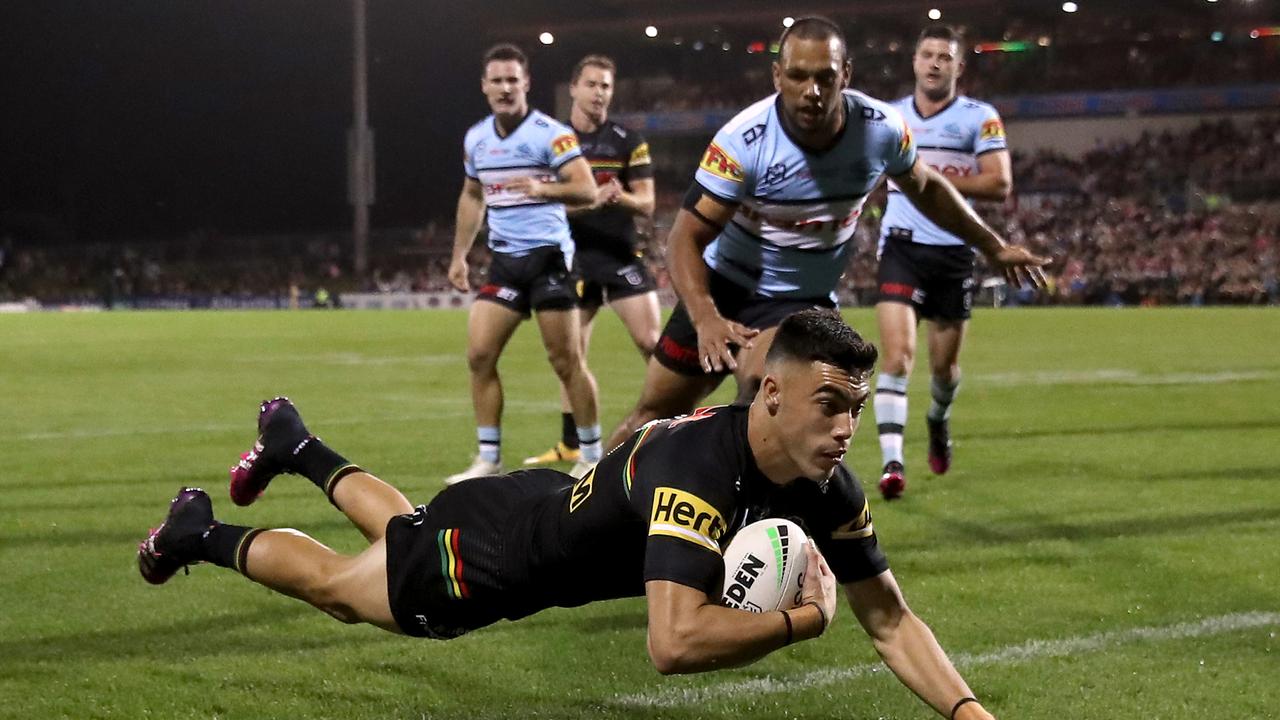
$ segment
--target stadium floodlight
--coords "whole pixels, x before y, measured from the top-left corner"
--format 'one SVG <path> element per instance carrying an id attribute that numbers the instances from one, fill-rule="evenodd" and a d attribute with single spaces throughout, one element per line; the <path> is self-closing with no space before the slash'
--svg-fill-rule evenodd
<path id="1" fill-rule="evenodd" d="M 1210 35 L 1210 40 L 1215 43 L 1223 41 L 1225 36 L 1223 32 L 1219 30 L 1214 30 Z"/>
<path id="2" fill-rule="evenodd" d="M 539 36 L 539 40 L 542 44 L 546 45 L 550 45 L 554 43 L 555 39 L 553 34 L 549 32 L 542 32 Z"/>
<path id="3" fill-rule="evenodd" d="M 794 24 L 795 20 L 792 16 L 783 17 L 782 24 L 784 28 L 790 28 Z"/>
<path id="4" fill-rule="evenodd" d="M 658 30 L 656 26 L 650 25 L 645 28 L 644 32 L 646 36 L 650 38 L 654 38 L 658 36 Z"/>
<path id="5" fill-rule="evenodd" d="M 927 14 L 929 19 L 936 21 L 941 19 L 942 13 L 940 9 L 936 8 L 931 8 Z"/>
<path id="6" fill-rule="evenodd" d="M 1063 12 L 1070 13 L 1075 13 L 1080 7 L 1074 2 L 1069 1 L 1063 3 L 1061 7 L 1062 7 Z"/>

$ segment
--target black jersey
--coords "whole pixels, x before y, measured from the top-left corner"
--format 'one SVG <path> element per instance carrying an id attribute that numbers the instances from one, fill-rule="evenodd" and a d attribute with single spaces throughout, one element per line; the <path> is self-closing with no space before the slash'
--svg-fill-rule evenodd
<path id="1" fill-rule="evenodd" d="M 552 606 L 577 606 L 591 601 L 643 595 L 646 580 L 669 580 L 705 591 L 713 599 L 720 595 L 723 571 L 722 550 L 742 526 L 764 517 L 784 517 L 796 520 L 819 545 L 840 583 L 873 577 L 889 567 L 878 545 L 866 499 L 857 481 L 842 464 L 823 485 L 800 479 L 786 486 L 775 485 L 758 470 L 747 441 L 747 408 L 726 406 L 702 409 L 688 416 L 651 422 L 604 458 L 593 471 L 579 481 L 551 470 L 523 471 L 504 476 L 476 479 L 449 488 L 425 509 L 426 530 L 442 548 L 438 558 L 428 558 L 425 571 L 442 580 L 424 588 L 435 623 L 471 630 L 501 618 L 515 619 Z"/>
<path id="2" fill-rule="evenodd" d="M 629 192 L 631 182 L 638 179 L 653 178 L 653 171 L 648 144 L 639 133 L 625 128 L 607 119 L 594 133 L 577 132 L 582 154 L 590 163 L 596 184 L 602 186 L 616 177 Z M 633 216 L 626 209 L 619 207 L 602 207 L 592 211 L 574 215 L 569 218 L 571 233 L 577 248 L 603 250 L 619 257 L 627 257 L 636 254 Z"/>

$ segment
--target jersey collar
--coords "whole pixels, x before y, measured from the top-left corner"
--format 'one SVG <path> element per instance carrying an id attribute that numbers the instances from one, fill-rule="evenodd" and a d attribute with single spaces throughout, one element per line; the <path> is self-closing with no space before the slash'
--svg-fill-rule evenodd
<path id="1" fill-rule="evenodd" d="M 520 121 L 515 128 L 505 135 L 501 133 L 500 127 L 497 122 L 496 114 L 491 116 L 491 120 L 495 134 L 501 142 L 516 134 L 521 127 L 537 112 L 534 108 L 529 108 L 527 113 Z"/>
<path id="2" fill-rule="evenodd" d="M 849 124 L 851 112 L 849 96 L 842 91 L 841 100 L 845 105 L 845 116 L 844 121 L 827 148 L 822 150 L 813 149 L 805 145 L 792 135 L 788 129 L 783 112 L 780 93 L 775 97 L 775 111 L 778 117 L 778 124 L 785 136 L 797 147 L 807 154 L 820 156 L 829 152 L 840 144 Z"/>
<path id="3" fill-rule="evenodd" d="M 950 101 L 936 112 L 931 115 L 927 116 L 922 113 L 916 102 L 914 94 L 911 97 L 911 106 L 916 115 L 923 120 L 927 120 L 940 115 L 952 107 L 960 98 L 959 94 L 955 95 Z"/>

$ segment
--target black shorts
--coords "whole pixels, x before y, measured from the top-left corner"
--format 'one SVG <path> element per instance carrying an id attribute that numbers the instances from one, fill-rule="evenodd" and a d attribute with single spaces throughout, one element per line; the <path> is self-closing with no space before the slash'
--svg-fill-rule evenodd
<path id="1" fill-rule="evenodd" d="M 543 496 L 551 487 L 571 487 L 576 480 L 560 471 L 543 468 L 497 476 L 477 478 L 443 489 L 429 504 L 418 506 L 414 513 L 396 516 L 389 521 L 385 533 L 389 606 L 398 626 L 406 635 L 447 640 L 503 619 L 522 617 L 533 611 L 519 592 L 506 592 L 506 587 L 528 587 L 529 579 L 512 567 L 511 557 L 520 556 L 507 545 L 522 534 L 511 530 L 525 520 L 530 498 Z"/>
<path id="2" fill-rule="evenodd" d="M 496 302 L 529 318 L 531 310 L 568 310 L 578 306 L 577 277 L 566 265 L 564 256 L 559 247 L 539 247 L 524 255 L 518 256 L 497 252 L 492 253 L 488 282 L 478 290 L 477 300 Z"/>
<path id="3" fill-rule="evenodd" d="M 813 307 L 834 308 L 835 304 L 828 298 L 795 299 L 791 298 L 770 298 L 757 295 L 751 290 L 742 287 L 711 270 L 708 277 L 710 294 L 719 312 L 723 317 L 748 327 L 763 330 L 776 326 L 790 314 Z M 679 302 L 664 328 L 654 351 L 655 358 L 664 366 L 680 374 L 698 376 L 706 374 L 727 375 L 729 371 L 705 373 L 698 357 L 698 342 L 696 330 L 683 304 Z"/>
<path id="4" fill-rule="evenodd" d="M 877 282 L 878 286 L 877 302 L 899 302 L 913 306 L 918 316 L 933 320 L 966 320 L 970 318 L 976 283 L 974 279 L 974 252 L 967 246 L 933 246 L 891 236 L 885 239 L 879 263 Z M 891 227 L 891 231 L 910 232 Z"/>
<path id="5" fill-rule="evenodd" d="M 614 253 L 587 249 L 579 250 L 575 258 L 576 269 L 581 281 L 580 303 L 582 307 L 598 308 L 606 302 L 611 302 L 633 296 L 655 291 L 656 284 L 641 258 L 633 255 L 621 257 Z"/>

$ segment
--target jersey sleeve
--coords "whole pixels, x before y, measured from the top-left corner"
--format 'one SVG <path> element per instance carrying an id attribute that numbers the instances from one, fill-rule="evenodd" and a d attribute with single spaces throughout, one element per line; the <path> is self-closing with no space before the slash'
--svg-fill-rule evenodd
<path id="1" fill-rule="evenodd" d="M 989 152 L 1008 149 L 1006 133 L 1002 121 L 996 109 L 990 106 L 984 106 L 982 116 L 982 121 L 977 130 L 977 136 L 974 142 L 974 155 L 979 156 Z"/>
<path id="2" fill-rule="evenodd" d="M 732 493 L 715 480 L 723 480 L 727 470 L 713 452 L 701 453 L 669 437 L 647 452 L 639 455 L 632 487 L 634 503 L 646 514 L 647 532 L 643 580 L 667 580 L 701 590 L 714 600 L 718 599 L 722 588 L 723 568 L 721 541 L 736 508 Z"/>
<path id="3" fill-rule="evenodd" d="M 640 134 L 634 131 L 630 131 L 628 137 L 627 156 L 623 179 L 627 181 L 652 178 L 654 175 L 649 144 Z"/>
<path id="4" fill-rule="evenodd" d="M 467 177 L 478 181 L 478 172 L 475 166 L 472 156 L 472 148 L 473 144 L 470 134 L 464 139 L 463 156 L 463 162 L 464 172 Z"/>
<path id="5" fill-rule="evenodd" d="M 807 524 L 809 532 L 823 554 L 838 582 L 843 584 L 871 578 L 887 570 L 889 566 L 887 559 L 879 546 L 868 501 L 858 482 L 841 465 L 830 482 L 825 498 L 818 506 L 820 514 Z"/>
<path id="6" fill-rule="evenodd" d="M 889 129 L 889 142 L 887 148 L 887 163 L 885 167 L 886 175 L 902 175 L 909 171 L 914 165 L 917 155 L 916 145 L 910 129 L 901 113 L 895 108 L 888 108 L 885 112 L 887 125 Z"/>
<path id="7" fill-rule="evenodd" d="M 570 161 L 583 155 L 578 138 L 572 129 L 559 123 L 549 121 L 549 132 L 550 140 L 547 149 L 547 164 L 552 170 L 557 170 Z"/>
<path id="8" fill-rule="evenodd" d="M 695 180 L 703 190 L 728 203 L 739 203 L 747 194 L 746 182 L 747 174 L 744 163 L 747 149 L 739 134 L 722 128 L 715 136 L 706 149 L 695 174 Z"/>

